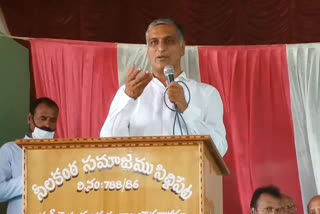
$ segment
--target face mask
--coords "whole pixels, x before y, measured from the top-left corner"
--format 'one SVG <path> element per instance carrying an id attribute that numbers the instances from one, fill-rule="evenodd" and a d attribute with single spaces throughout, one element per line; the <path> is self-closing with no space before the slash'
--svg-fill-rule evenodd
<path id="1" fill-rule="evenodd" d="M 32 133 L 32 138 L 35 139 L 52 139 L 54 137 L 55 131 L 50 131 L 52 132 L 44 130 L 43 130 L 37 127 L 35 127 L 34 131 Z"/>

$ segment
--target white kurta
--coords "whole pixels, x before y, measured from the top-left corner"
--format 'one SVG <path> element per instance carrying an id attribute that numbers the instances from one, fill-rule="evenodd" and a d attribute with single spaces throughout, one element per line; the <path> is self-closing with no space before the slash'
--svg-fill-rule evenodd
<path id="1" fill-rule="evenodd" d="M 22 202 L 23 204 L 22 197 L 23 187 L 22 162 L 23 164 L 22 155 L 23 153 L 21 148 L 14 142 L 9 142 L 3 145 L 0 149 L 0 202 L 8 201 L 7 214 L 18 214 L 22 213 Z M 32 139 L 26 135 L 25 135 L 24 139 Z"/>
<path id="2" fill-rule="evenodd" d="M 100 137 L 116 137 L 139 136 L 168 136 L 173 135 L 173 125 L 175 116 L 175 112 L 167 108 L 164 102 L 164 98 L 165 86 L 157 79 L 154 77 L 144 90 L 140 97 L 135 100 L 129 97 L 125 93 L 125 86 L 120 87 L 111 104 L 108 116 L 100 132 Z M 187 108 L 182 115 L 187 125 L 189 135 L 210 135 L 214 142 L 218 150 L 222 156 L 226 153 L 228 147 L 226 139 L 226 133 L 223 121 L 223 105 L 218 91 L 210 85 L 199 83 L 186 77 L 183 72 L 175 81 L 183 81 L 188 87 L 190 91 L 190 102 Z M 187 101 L 189 100 L 189 95 L 188 91 L 183 84 L 179 84 L 184 87 L 185 96 Z M 175 126 L 175 135 L 181 135 L 178 123 Z M 181 126 L 184 134 L 188 133 L 184 124 L 181 120 Z M 175 106 L 168 100 L 166 94 L 166 102 L 172 109 Z"/>

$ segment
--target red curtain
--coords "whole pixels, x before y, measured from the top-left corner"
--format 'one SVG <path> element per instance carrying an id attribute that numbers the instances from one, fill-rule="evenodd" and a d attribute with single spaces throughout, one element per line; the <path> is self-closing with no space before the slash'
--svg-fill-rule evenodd
<path id="1" fill-rule="evenodd" d="M 250 199 L 255 188 L 265 185 L 273 184 L 280 187 L 281 191 L 293 196 L 298 208 L 298 213 L 303 213 L 295 149 L 292 117 L 291 113 L 288 74 L 285 45 L 277 46 L 233 47 L 199 47 L 200 70 L 202 82 L 208 83 L 216 87 L 220 93 L 224 104 L 224 118 L 229 146 L 225 160 L 232 174 L 224 178 L 224 213 L 249 213 Z"/>
<path id="2" fill-rule="evenodd" d="M 110 105 L 114 95 L 119 87 L 118 82 L 117 59 L 117 51 L 116 44 L 66 41 L 42 40 L 31 40 L 32 60 L 36 94 L 37 97 L 47 96 L 56 101 L 60 108 L 56 134 L 56 137 L 64 138 L 91 137 L 99 137 L 99 132 L 108 113 L 108 109 Z"/>

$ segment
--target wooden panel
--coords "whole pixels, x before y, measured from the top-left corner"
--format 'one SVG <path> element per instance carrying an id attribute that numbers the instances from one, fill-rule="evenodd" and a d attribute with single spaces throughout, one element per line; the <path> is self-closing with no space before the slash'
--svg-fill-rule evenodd
<path id="1" fill-rule="evenodd" d="M 203 194 L 203 198 L 204 214 L 222 214 L 223 212 L 223 193 L 222 178 L 221 174 L 223 174 L 217 163 L 214 160 L 213 155 L 212 157 L 210 150 L 206 147 L 208 146 L 204 146 L 203 151 L 203 157 L 202 155 L 203 161 L 203 188 L 202 192 Z"/>
<path id="2" fill-rule="evenodd" d="M 91 139 L 78 141 L 66 140 L 59 142 L 55 141 L 43 142 L 22 141 L 18 143 L 24 147 L 25 175 L 24 213 L 49 213 L 54 209 L 56 213 L 61 212 L 72 214 L 81 213 L 135 213 L 169 213 L 192 214 L 201 213 L 200 190 L 200 150 L 201 141 L 190 140 L 186 141 L 178 141 L 174 138 L 168 138 L 164 141 L 154 138 L 150 142 L 145 137 L 140 144 L 139 140 L 119 139 L 115 141 L 110 139 L 102 140 Z M 176 186 L 181 190 L 181 183 L 185 184 L 185 191 L 175 194 L 172 190 Z M 143 171 L 138 167 L 144 164 L 154 167 L 149 170 Z M 157 169 L 161 163 L 166 172 L 165 178 Z M 90 188 L 90 180 L 95 185 L 96 190 Z M 178 182 L 178 176 L 184 177 L 184 182 Z M 193 193 L 188 199 L 188 186 Z M 47 197 L 41 197 L 41 193 L 47 191 Z M 170 183 L 171 179 L 168 175 L 172 175 L 176 180 Z M 105 157 L 109 162 L 109 166 L 105 165 Z M 159 173 L 160 182 L 155 179 Z M 166 182 L 168 189 L 164 190 Z M 41 188 L 38 194 L 34 193 Z M 60 172 L 64 177 L 58 176 Z M 115 161 L 112 165 L 111 158 Z M 89 162 L 88 167 L 85 160 Z"/>

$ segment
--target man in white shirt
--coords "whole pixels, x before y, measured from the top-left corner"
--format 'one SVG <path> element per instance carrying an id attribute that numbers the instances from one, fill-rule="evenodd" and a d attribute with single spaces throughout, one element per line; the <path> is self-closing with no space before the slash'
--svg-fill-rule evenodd
<path id="1" fill-rule="evenodd" d="M 185 45 L 183 29 L 171 19 L 159 19 L 152 22 L 148 27 L 146 32 L 146 36 L 148 51 L 148 57 L 151 62 L 153 72 L 143 71 L 132 66 L 127 74 L 125 84 L 118 91 L 111 105 L 108 116 L 100 132 L 100 137 L 137 136 L 153 136 L 181 134 L 198 135 L 210 135 L 215 143 L 216 146 L 222 156 L 226 153 L 228 147 L 226 139 L 226 133 L 223 121 L 223 105 L 218 91 L 213 87 L 187 78 L 185 74 L 181 69 L 180 61 L 185 52 Z M 164 69 L 168 65 L 173 66 L 175 82 L 167 83 L 167 79 L 164 73 Z M 177 108 L 178 112 L 173 111 Z"/>
<path id="2" fill-rule="evenodd" d="M 14 141 L 4 144 L 0 149 L 0 202 L 8 201 L 7 214 L 22 214 L 22 190 L 23 186 L 22 169 L 22 150 Z M 48 139 L 53 138 L 56 128 L 58 113 L 59 109 L 56 103 L 48 98 L 44 97 L 38 99 L 31 105 L 29 114 L 27 120 L 29 127 L 29 133 L 25 135 L 24 139 Z"/>

